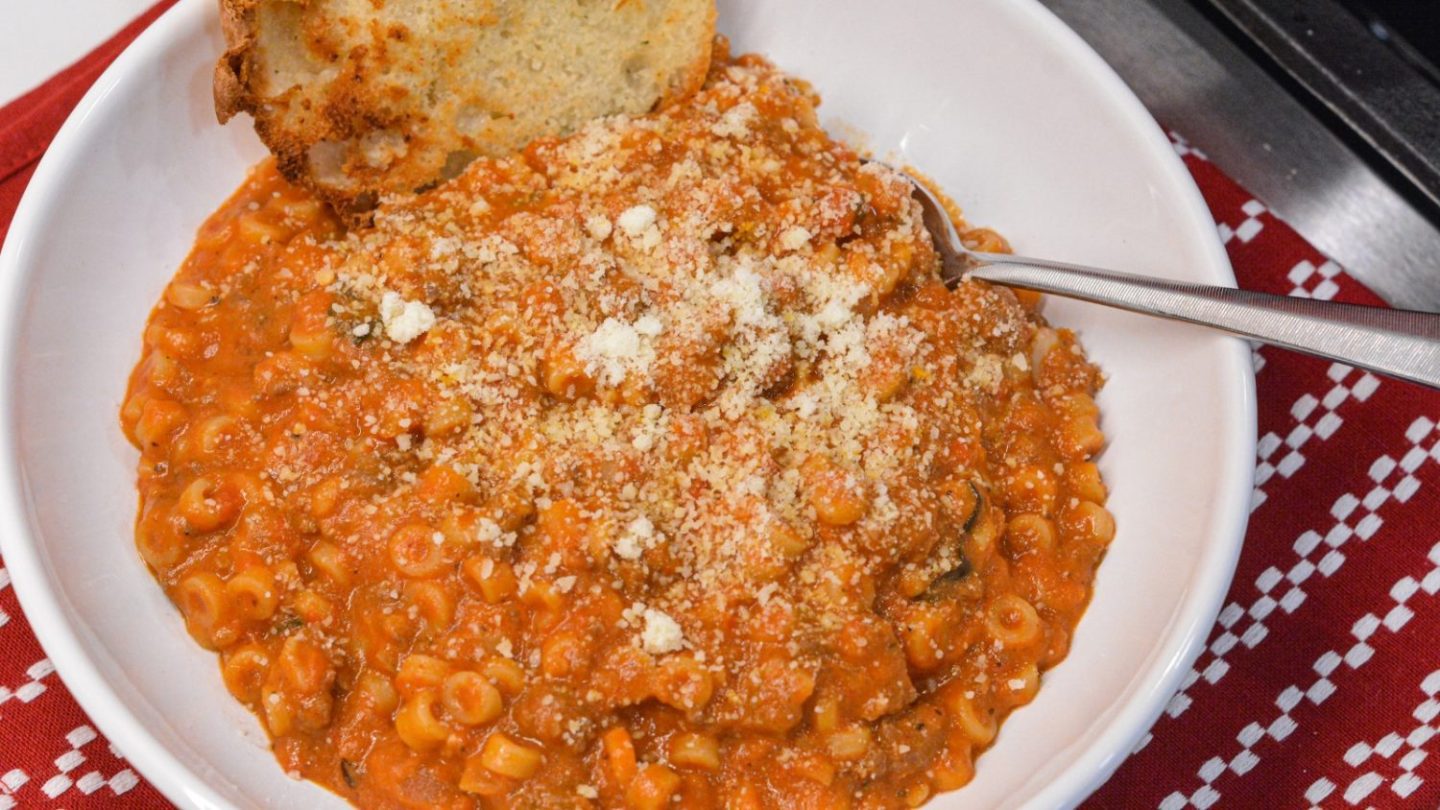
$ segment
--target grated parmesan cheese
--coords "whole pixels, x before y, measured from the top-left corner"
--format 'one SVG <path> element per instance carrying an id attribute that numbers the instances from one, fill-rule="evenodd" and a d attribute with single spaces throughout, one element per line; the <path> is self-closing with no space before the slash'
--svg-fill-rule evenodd
<path id="1" fill-rule="evenodd" d="M 648 607 L 643 613 L 644 625 L 642 633 L 642 645 L 647 652 L 657 655 L 676 651 L 683 648 L 684 640 L 683 631 L 675 620 L 665 612 Z"/>
<path id="2" fill-rule="evenodd" d="M 797 251 L 806 246 L 813 237 L 810 231 L 800 226 L 792 226 L 783 231 L 780 237 L 780 245 L 782 249 L 789 251 Z"/>
<path id="3" fill-rule="evenodd" d="M 629 373 L 647 376 L 655 357 L 654 338 L 662 332 L 661 322 L 653 316 L 643 316 L 632 324 L 613 318 L 607 318 L 594 332 L 582 339 L 576 348 L 576 357 L 586 363 L 586 372 L 594 375 L 603 385 L 616 386 L 623 383 Z"/>
<path id="4" fill-rule="evenodd" d="M 621 213 L 617 220 L 618 225 L 628 236 L 637 237 L 643 235 L 648 228 L 656 223 L 657 213 L 654 208 L 648 205 L 640 204 L 627 209 Z"/>
<path id="5" fill-rule="evenodd" d="M 587 218 L 585 222 L 585 227 L 588 234 L 596 240 L 603 241 L 611 235 L 613 227 L 610 221 L 603 215 L 596 214 Z"/>
<path id="6" fill-rule="evenodd" d="M 398 344 L 406 344 L 428 331 L 435 325 L 437 319 L 430 307 L 423 302 L 417 301 L 407 301 L 394 291 L 386 291 L 380 301 L 379 312 L 387 337 Z"/>
<path id="7" fill-rule="evenodd" d="M 639 559 L 647 548 L 654 544 L 656 537 L 655 529 L 650 519 L 642 515 L 634 520 L 627 526 L 626 530 L 615 542 L 612 548 L 617 557 L 628 560 L 634 560 Z"/>
<path id="8" fill-rule="evenodd" d="M 722 115 L 719 121 L 711 127 L 711 131 L 714 135 L 724 138 L 744 139 L 750 135 L 750 124 L 758 114 L 756 107 L 751 103 L 747 101 L 733 106 Z"/>

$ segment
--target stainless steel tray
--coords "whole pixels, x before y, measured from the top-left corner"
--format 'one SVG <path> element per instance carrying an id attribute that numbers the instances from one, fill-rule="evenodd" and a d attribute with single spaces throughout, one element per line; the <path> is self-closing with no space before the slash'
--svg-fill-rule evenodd
<path id="1" fill-rule="evenodd" d="M 1312 113 L 1293 88 L 1284 87 L 1213 22 L 1184 0 L 1042 0 L 1104 56 L 1164 125 L 1179 132 L 1319 249 L 1344 265 L 1348 271 L 1394 305 L 1440 312 L 1440 235 L 1427 199 L 1393 184 Z M 1213 0 L 1218 4 L 1272 5 L 1261 0 Z M 1297 9 L 1313 0 L 1283 0 L 1274 4 Z"/>

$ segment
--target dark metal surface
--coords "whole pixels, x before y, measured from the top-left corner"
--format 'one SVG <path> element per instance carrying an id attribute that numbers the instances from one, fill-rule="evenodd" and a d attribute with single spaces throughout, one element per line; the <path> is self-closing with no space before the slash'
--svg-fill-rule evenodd
<path id="1" fill-rule="evenodd" d="M 1177 131 L 1306 238 L 1393 305 L 1440 312 L 1440 230 L 1382 178 L 1186 0 L 1041 0 L 1094 47 L 1117 71 L 1164 126 Z"/>
<path id="2" fill-rule="evenodd" d="M 1440 206 L 1440 87 L 1395 49 L 1388 46 L 1358 17 L 1334 0 L 1209 0 L 1281 66 L 1436 204 Z"/>
<path id="3" fill-rule="evenodd" d="M 1440 6 L 1432 0 L 1342 0 L 1340 1 L 1368 27 L 1373 35 L 1433 82 L 1440 86 Z"/>

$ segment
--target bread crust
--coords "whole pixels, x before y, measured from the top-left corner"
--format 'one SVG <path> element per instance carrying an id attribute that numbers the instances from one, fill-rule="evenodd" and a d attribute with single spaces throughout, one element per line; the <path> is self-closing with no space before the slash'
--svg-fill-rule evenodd
<path id="1" fill-rule="evenodd" d="M 354 222 L 363 218 L 383 194 L 416 192 L 452 176 L 470 156 L 515 151 L 536 137 L 565 134 L 585 121 L 563 119 L 549 131 L 521 118 L 547 103 L 547 88 L 540 82 L 529 96 L 514 94 L 491 110 L 453 89 L 435 91 L 440 79 L 465 78 L 467 52 L 430 30 L 416 31 L 379 15 L 363 20 L 326 13 L 337 0 L 218 0 L 226 49 L 214 67 L 213 90 L 217 119 L 223 124 L 242 112 L 252 115 L 257 133 L 274 155 L 285 178 L 309 188 Z M 595 110 L 584 118 L 619 112 L 641 113 L 689 95 L 702 85 L 710 64 L 716 12 L 713 0 L 620 0 L 609 7 L 612 14 L 662 13 L 665 34 L 685 37 L 667 56 L 683 55 L 681 62 L 665 65 L 663 83 L 656 77 L 658 97 L 643 110 L 625 87 L 614 87 L 614 104 L 585 99 Z M 397 88 L 393 76 L 415 73 L 414 52 L 434 45 L 433 58 L 427 99 Z M 432 0 L 371 0 L 377 12 L 392 2 L 392 11 L 448 7 Z M 303 62 L 301 75 L 281 90 L 267 85 L 286 82 L 278 66 L 287 55 L 291 63 Z M 466 20 L 480 31 L 507 23 L 503 17 Z M 481 121 L 477 133 L 465 131 L 458 120 L 465 114 Z M 574 33 L 530 29 L 519 36 L 561 36 Z M 601 42 L 617 46 L 613 50 L 624 53 L 625 43 Z M 615 65 L 614 76 L 631 78 Z"/>
<path id="2" fill-rule="evenodd" d="M 247 90 L 247 56 L 253 44 L 253 24 L 255 0 L 219 0 L 221 26 L 227 49 L 216 62 L 213 87 L 217 118 L 221 124 L 228 122 L 233 116 L 241 112 L 250 112 L 253 108 L 253 98 Z"/>

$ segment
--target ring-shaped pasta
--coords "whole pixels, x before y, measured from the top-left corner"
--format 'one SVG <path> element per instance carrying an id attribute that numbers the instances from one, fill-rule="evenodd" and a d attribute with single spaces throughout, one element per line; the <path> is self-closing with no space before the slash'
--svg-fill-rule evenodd
<path id="1" fill-rule="evenodd" d="M 987 608 L 985 625 L 991 636 L 1008 648 L 1016 648 L 1028 645 L 1039 639 L 1041 632 L 1041 621 L 1034 607 L 1021 596 L 1011 593 L 1004 593 L 992 600 Z"/>

